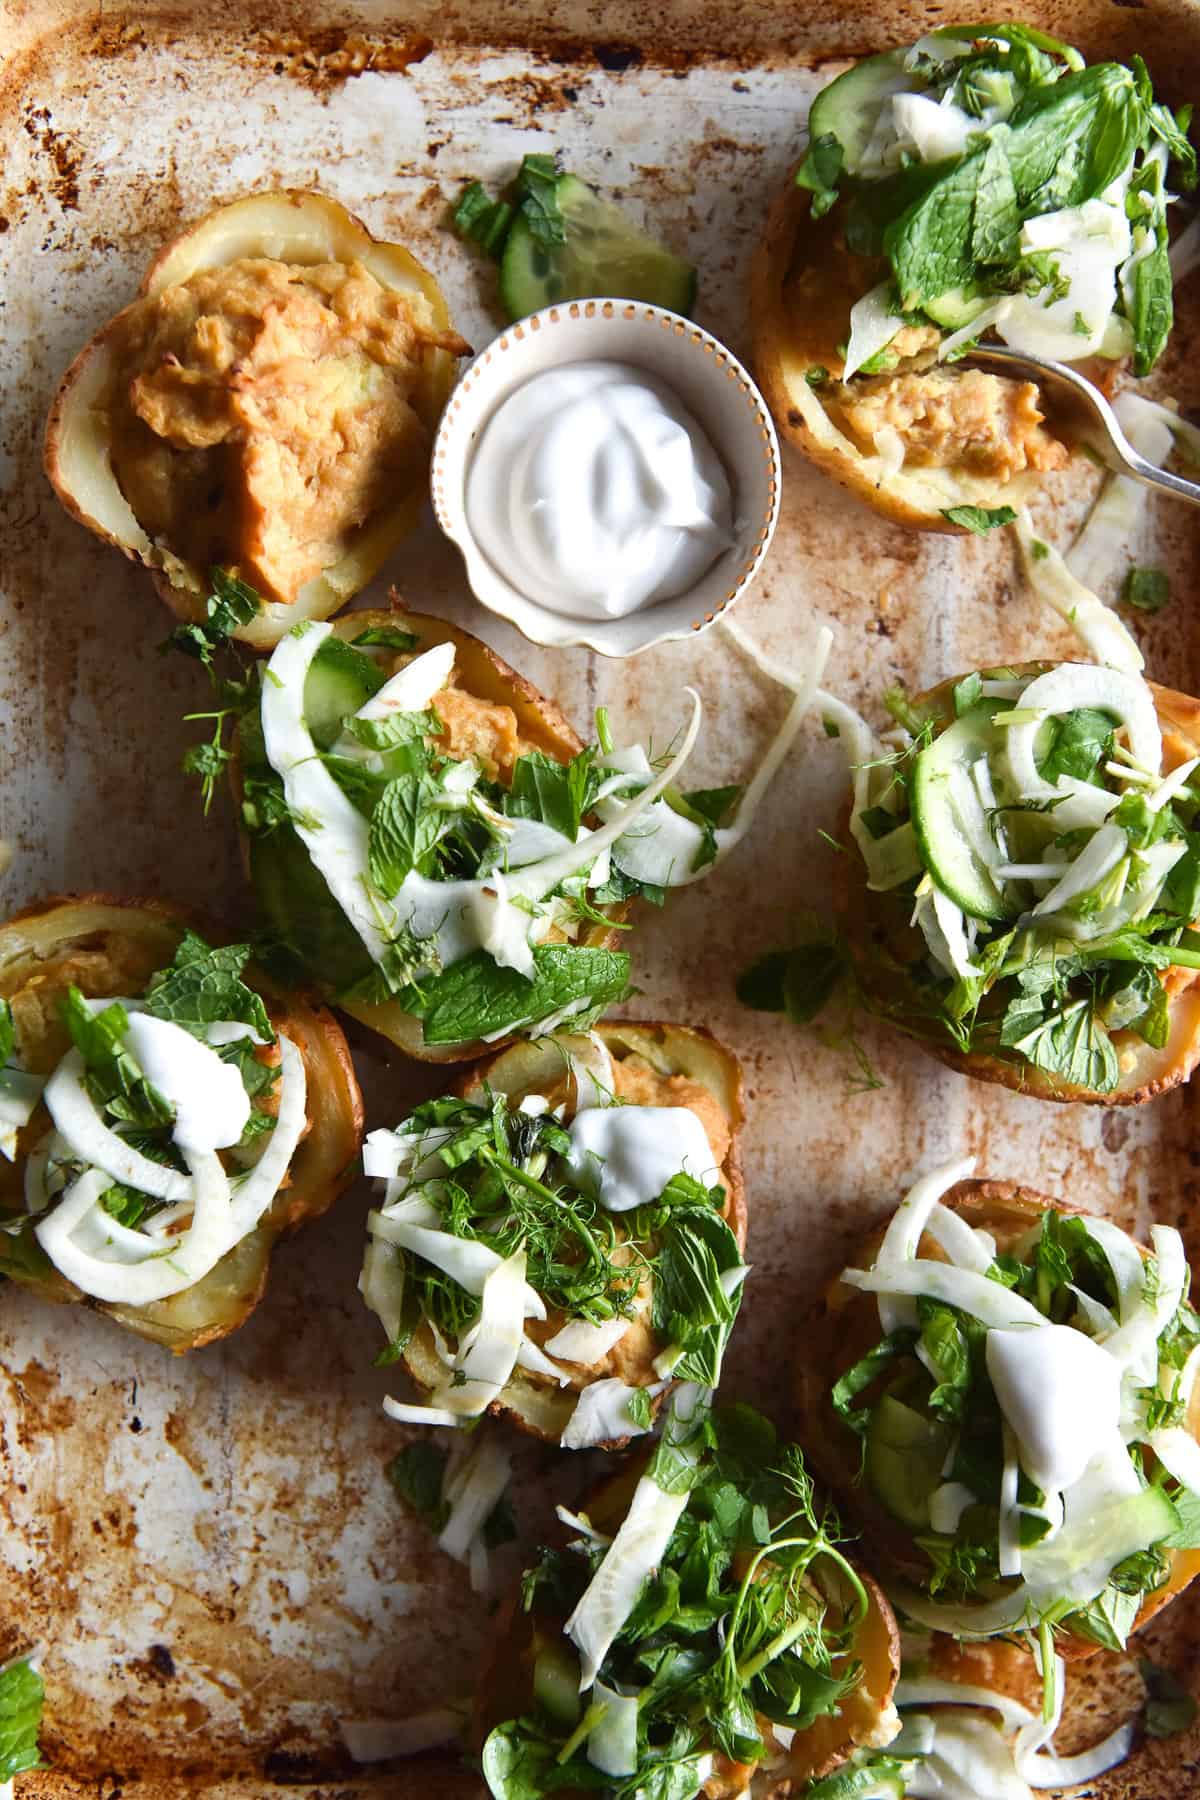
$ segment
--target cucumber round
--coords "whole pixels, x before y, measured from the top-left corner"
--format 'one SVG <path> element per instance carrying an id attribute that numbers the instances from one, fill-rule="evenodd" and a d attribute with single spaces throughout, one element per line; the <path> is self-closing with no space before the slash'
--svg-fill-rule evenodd
<path id="1" fill-rule="evenodd" d="M 305 722 L 318 748 L 327 750 L 341 733 L 344 720 L 358 711 L 382 686 L 386 678 L 382 669 L 367 655 L 352 648 L 339 638 L 330 636 L 320 647 L 310 666 L 304 689 Z"/>
<path id="2" fill-rule="evenodd" d="M 865 1473 L 875 1493 L 893 1515 L 913 1530 L 928 1529 L 930 1522 L 929 1498 L 942 1481 L 941 1472 L 950 1440 L 949 1428 L 929 1420 L 891 1395 L 883 1395 L 871 1414 L 865 1441 Z"/>
<path id="3" fill-rule="evenodd" d="M 920 85 L 904 66 L 904 50 L 893 50 L 863 60 L 821 90 L 813 101 L 809 116 L 810 143 L 832 134 L 843 148 L 843 167 L 848 174 L 855 175 L 874 132 L 883 103 L 896 93 L 912 91 Z"/>
<path id="4" fill-rule="evenodd" d="M 952 788 L 951 773 L 956 767 L 967 771 L 971 763 L 995 747 L 991 715 L 1004 707 L 1002 702 L 981 702 L 941 732 L 916 758 L 910 784 L 910 804 L 912 821 L 923 862 L 939 888 L 971 918 L 1003 919 L 1010 909 L 964 823 L 963 814 Z"/>
<path id="5" fill-rule="evenodd" d="M 983 297 L 963 287 L 956 287 L 933 299 L 927 299 L 922 303 L 924 312 L 937 324 L 946 330 L 952 331 L 963 328 L 982 312 L 988 303 Z"/>
<path id="6" fill-rule="evenodd" d="M 618 207 L 598 196 L 586 183 L 571 175 L 562 175 L 556 184 L 555 196 L 565 229 L 565 242 L 549 247 L 538 242 L 524 217 L 518 216 L 509 233 L 500 266 L 500 295 L 513 321 L 561 301 L 600 296 L 642 301 L 687 315 L 695 303 L 697 275 L 692 265 L 634 227 Z"/>

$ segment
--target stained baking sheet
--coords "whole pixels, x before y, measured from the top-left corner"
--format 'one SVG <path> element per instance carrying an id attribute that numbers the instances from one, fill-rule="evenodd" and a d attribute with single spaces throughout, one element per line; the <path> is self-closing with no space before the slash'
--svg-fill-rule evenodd
<path id="1" fill-rule="evenodd" d="M 7 0 L 0 7 L 0 339 L 6 349 L 0 399 L 0 834 L 16 851 L 0 890 L 5 912 L 57 889 L 162 892 L 236 920 L 245 902 L 228 811 L 205 822 L 177 763 L 209 694 L 200 669 L 156 651 L 168 625 L 145 577 L 63 516 L 39 472 L 40 426 L 57 377 L 88 334 L 126 300 L 162 239 L 216 200 L 271 183 L 323 188 L 435 267 L 466 337 L 480 347 L 499 326 L 491 275 L 444 231 L 445 203 L 469 174 L 501 179 L 526 151 L 555 148 L 701 265 L 700 322 L 746 351 L 745 270 L 770 197 L 795 155 L 807 100 L 843 56 L 913 37 L 943 16 L 940 7 L 671 6 L 658 19 L 634 5 L 415 4 L 402 18 L 367 6 L 317 21 L 234 1 L 140 12 Z M 338 1717 L 407 1714 L 465 1690 L 487 1630 L 487 1607 L 396 1504 L 381 1471 L 405 1435 L 380 1415 L 389 1374 L 371 1369 L 377 1330 L 354 1293 L 367 1199 L 361 1188 L 278 1255 L 268 1298 L 234 1339 L 177 1362 L 99 1319 L 0 1288 L 0 1658 L 33 1640 L 46 1644 L 48 1775 L 24 1778 L 23 1795 L 261 1795 L 282 1782 L 318 1795 L 473 1793 L 478 1784 L 433 1758 L 398 1773 L 355 1775 L 338 1754 Z M 940 1070 L 910 1045 L 863 1026 L 862 1040 L 882 1085 L 865 1092 L 847 1051 L 735 1006 L 732 976 L 760 951 L 794 938 L 802 909 L 828 907 L 834 870 L 817 829 L 834 826 L 842 788 L 838 749 L 813 730 L 787 764 L 750 840 L 733 862 L 637 921 L 633 1013 L 709 1025 L 743 1056 L 751 1111 L 746 1150 L 754 1273 L 727 1367 L 730 1389 L 785 1418 L 796 1320 L 818 1283 L 917 1169 L 953 1151 L 1138 1227 L 1154 1216 L 1179 1223 L 1196 1254 L 1195 1105 L 1185 1092 L 1134 1113 L 1043 1106 Z M 836 630 L 828 681 L 869 709 L 892 680 L 923 685 L 961 667 L 1072 647 L 1017 580 L 1010 543 L 912 536 L 866 512 L 786 452 L 784 512 L 766 572 L 738 610 L 741 624 L 781 658 L 799 663 L 819 622 Z M 782 698 L 714 632 L 619 665 L 579 652 L 541 653 L 473 607 L 454 551 L 427 524 L 386 571 L 413 604 L 474 628 L 585 725 L 596 703 L 609 706 L 619 735 L 671 737 L 693 683 L 707 710 L 692 773 L 698 786 L 737 778 L 782 712 Z M 1178 100 L 1200 88 L 1200 12 L 1190 4 L 1096 4 L 1020 9 L 1095 54 L 1142 52 Z M 1136 555 L 1171 567 L 1175 604 L 1140 628 L 1155 675 L 1196 692 L 1200 661 L 1191 609 L 1198 541 L 1190 514 L 1154 502 Z M 1164 1799 L 1198 1792 L 1197 1738 L 1150 1746 L 1102 1791 Z M 591 1460 L 522 1450 L 516 1506 L 526 1542 L 546 1523 L 548 1492 L 570 1500 L 587 1482 Z M 362 1035 L 354 1040 L 373 1124 L 390 1123 L 437 1078 L 382 1058 Z M 1196 403 L 1200 279 L 1194 277 L 1160 390 Z M 1066 542 L 1096 481 L 1086 465 L 1050 483 L 1042 528 Z M 1199 1680 L 1195 1610 L 1185 1602 L 1149 1635 L 1159 1657 Z M 1128 1673 L 1095 1664 L 1088 1705 L 1129 1706 Z"/>

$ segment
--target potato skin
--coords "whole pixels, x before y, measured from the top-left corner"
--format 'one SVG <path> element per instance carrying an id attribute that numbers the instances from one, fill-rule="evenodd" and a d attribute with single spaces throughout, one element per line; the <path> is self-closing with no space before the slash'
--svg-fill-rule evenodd
<path id="1" fill-rule="evenodd" d="M 891 1701 L 900 1668 L 900 1635 L 895 1615 L 883 1591 L 872 1576 L 856 1564 L 856 1570 L 868 1594 L 869 1610 L 854 1644 L 854 1654 L 863 1666 L 863 1680 L 833 1715 L 817 1719 L 806 1732 L 798 1733 L 786 1757 L 770 1771 L 754 1773 L 748 1765 L 730 1763 L 718 1754 L 714 1774 L 701 1792 L 710 1800 L 730 1800 L 749 1793 L 756 1800 L 783 1800 L 788 1794 L 801 1794 L 809 1783 L 835 1770 L 860 1745 L 877 1745 L 890 1718 L 892 1731 L 899 1726 Z M 478 1755 L 494 1726 L 527 1712 L 531 1706 L 535 1622 L 560 1633 L 564 1621 L 546 1615 L 532 1617 L 522 1610 L 519 1583 L 501 1605 L 474 1699 L 469 1746 Z M 582 1509 L 603 1530 L 616 1531 L 647 1459 L 634 1455 L 616 1476 L 609 1477 L 582 1504 Z"/>
<path id="2" fill-rule="evenodd" d="M 455 644 L 457 670 L 467 690 L 476 697 L 513 708 L 521 737 L 558 761 L 566 764 L 586 746 L 555 702 L 541 692 L 481 640 L 446 621 L 409 610 L 393 588 L 391 594 L 392 610 L 360 610 L 332 622 L 333 633 L 348 642 L 365 630 L 390 626 L 416 635 L 419 653 L 446 641 Z M 393 1000 L 377 1004 L 346 1000 L 327 990 L 324 997 L 415 1060 L 439 1064 L 468 1062 L 495 1052 L 499 1045 L 479 1040 L 446 1045 L 426 1045 L 421 1022 Z M 589 948 L 612 949 L 620 945 L 620 926 L 630 910 L 627 902 L 602 908 L 611 926 L 589 925 L 577 942 Z M 236 744 L 230 775 L 244 868 L 253 885 L 252 838 L 245 830 L 241 814 L 242 772 Z"/>
<path id="3" fill-rule="evenodd" d="M 800 1420 L 799 1433 L 811 1461 L 860 1529 L 867 1559 L 884 1571 L 919 1584 L 930 1567 L 905 1527 L 873 1496 L 865 1480 L 859 1478 L 859 1442 L 834 1411 L 829 1396 L 834 1382 L 880 1339 L 876 1297 L 846 1285 L 838 1275 L 828 1284 L 825 1293 L 803 1321 L 798 1339 L 801 1349 L 796 1374 L 796 1396 Z M 958 1183 L 943 1200 L 972 1226 L 991 1232 L 1001 1253 L 1013 1245 L 1047 1209 L 1069 1217 L 1085 1211 L 1012 1182 L 974 1178 Z M 1138 1631 L 1200 1572 L 1200 1550 L 1171 1551 L 1171 1574 L 1166 1584 L 1146 1599 L 1132 1628 Z M 1089 1658 L 1099 1647 L 1080 1635 L 1061 1632 L 1056 1645 L 1067 1660 Z M 887 1226 L 883 1224 L 867 1237 L 847 1263 L 848 1267 L 868 1267 L 877 1252 Z M 919 1255 L 941 1260 L 941 1248 L 927 1235 L 921 1238 Z M 1189 1428 L 1200 1441 L 1200 1392 L 1189 1410 Z"/>
<path id="4" fill-rule="evenodd" d="M 948 1067 L 966 1075 L 1042 1100 L 1112 1107 L 1140 1105 L 1189 1080 L 1200 1058 L 1200 972 L 1178 968 L 1169 973 L 1171 1032 L 1167 1044 L 1158 1051 L 1130 1032 L 1115 1037 L 1123 1067 L 1117 1088 L 1105 1094 L 1064 1082 L 1036 1068 L 977 1051 L 965 1052 L 930 1035 L 914 1034 L 921 1047 Z M 868 891 L 858 862 L 852 870 L 838 870 L 845 927 L 863 992 L 885 1018 L 911 1001 L 914 993 L 904 971 L 891 967 L 890 946 L 915 954 L 924 943 L 898 912 L 894 898 Z M 1168 769 L 1200 754 L 1200 700 L 1150 682 L 1164 741 L 1164 759 Z M 948 709 L 957 677 L 919 695 L 915 706 Z M 1017 674 L 1034 674 L 1054 664 L 1016 664 Z"/>
<path id="5" fill-rule="evenodd" d="M 246 1320 L 265 1292 L 272 1249 L 277 1238 L 325 1212 L 346 1186 L 356 1169 L 363 1122 L 361 1095 L 344 1036 L 331 1013 L 303 995 L 282 990 L 252 963 L 245 972 L 249 984 L 262 994 L 276 1028 L 283 1030 L 302 1053 L 307 1074 L 309 1129 L 292 1160 L 289 1185 L 281 1190 L 257 1226 L 200 1281 L 176 1296 L 138 1308 L 105 1303 L 86 1296 L 52 1269 L 47 1277 L 24 1282 L 50 1300 L 84 1305 L 106 1314 L 132 1332 L 181 1354 L 227 1336 Z M 126 899 L 102 893 L 53 896 L 26 907 L 0 927 L 0 995 L 9 996 L 30 978 L 53 981 L 55 967 L 82 950 L 96 958 L 95 969 L 102 985 L 104 966 L 144 964 L 143 980 L 170 961 L 184 929 L 190 927 L 216 945 L 236 940 L 190 910 L 155 899 Z M 19 1174 L 20 1163 L 5 1170 L 4 1187 L 12 1190 Z"/>
<path id="6" fill-rule="evenodd" d="M 433 276 L 404 248 L 373 237 L 361 221 L 328 196 L 295 188 L 250 194 L 221 205 L 191 224 L 159 250 L 138 287 L 138 302 L 203 270 L 256 254 L 302 263 L 361 260 L 386 287 L 419 293 L 430 303 L 435 328 L 448 346 L 455 345 L 447 304 Z M 105 411 L 119 376 L 118 345 L 129 308 L 124 309 L 85 344 L 64 375 L 49 412 L 44 440 L 44 470 L 64 508 L 81 524 L 149 571 L 158 595 L 182 621 L 204 621 L 207 575 L 151 541 L 127 504 L 110 465 Z M 425 484 L 398 499 L 388 513 L 371 516 L 337 562 L 306 584 L 305 593 L 293 603 L 267 602 L 257 617 L 232 635 L 256 649 L 271 649 L 299 619 L 330 617 L 364 587 L 396 546 L 416 526 L 426 495 Z M 414 410 L 432 435 L 454 379 L 455 357 L 470 348 L 459 338 L 453 353 L 449 347 L 431 348 L 413 397 Z"/>
<path id="7" fill-rule="evenodd" d="M 822 219 L 813 221 L 809 193 L 796 185 L 794 168 L 771 206 L 763 236 L 752 260 L 750 287 L 753 368 L 781 436 L 835 481 L 887 519 L 910 528 L 961 535 L 966 529 L 943 516 L 946 509 L 963 504 L 1020 506 L 1036 491 L 1040 479 L 1027 471 L 1005 482 L 984 480 L 965 471 L 919 470 L 886 474 L 880 458 L 863 453 L 830 419 L 806 376 L 818 367 L 838 376 L 845 362 L 838 348 L 848 338 L 850 307 L 881 279 L 882 260 L 858 256 L 846 249 L 839 229 L 840 203 Z"/>
<path id="8" fill-rule="evenodd" d="M 736 1057 L 705 1030 L 662 1023 L 601 1023 L 594 1028 L 614 1057 L 646 1050 L 673 1074 L 683 1074 L 701 1082 L 719 1097 L 731 1128 L 730 1150 L 720 1173 L 726 1196 L 724 1215 L 744 1253 L 747 1229 L 747 1207 L 738 1138 L 744 1120 L 742 1071 Z M 519 1043 L 462 1073 L 454 1088 L 459 1097 L 473 1097 L 486 1085 L 494 1092 L 516 1095 L 548 1091 L 562 1079 L 562 1061 L 557 1052 L 545 1048 L 554 1040 L 540 1040 L 534 1043 Z M 578 1396 L 532 1381 L 519 1369 L 489 1410 L 526 1434 L 557 1444 Z M 431 1392 L 444 1375 L 428 1329 L 421 1325 L 414 1334 L 401 1360 L 418 1385 Z M 627 1436 L 595 1446 L 605 1450 L 623 1449 L 631 1440 Z M 654 1403 L 656 1413 L 671 1390 L 666 1388 Z"/>

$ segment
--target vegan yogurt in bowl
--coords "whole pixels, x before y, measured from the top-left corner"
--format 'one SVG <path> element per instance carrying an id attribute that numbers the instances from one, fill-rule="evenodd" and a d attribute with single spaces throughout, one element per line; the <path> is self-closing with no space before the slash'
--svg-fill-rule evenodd
<path id="1" fill-rule="evenodd" d="M 773 425 L 756 386 L 731 353 L 706 331 L 678 315 L 644 303 L 599 299 L 554 305 L 507 328 L 471 366 L 451 398 L 439 430 L 433 461 L 433 499 L 439 523 L 463 553 L 475 597 L 540 645 L 587 647 L 620 657 L 703 629 L 731 605 L 753 578 L 770 544 L 779 506 L 779 455 Z"/>

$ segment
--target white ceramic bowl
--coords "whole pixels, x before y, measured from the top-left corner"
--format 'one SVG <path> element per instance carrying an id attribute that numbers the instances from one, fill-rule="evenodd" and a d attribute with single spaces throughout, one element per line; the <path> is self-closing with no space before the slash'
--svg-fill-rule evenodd
<path id="1" fill-rule="evenodd" d="M 732 605 L 753 579 L 768 549 L 778 516 L 781 466 L 775 430 L 765 402 L 745 369 L 716 338 L 684 317 L 643 303 L 599 298 L 556 304 L 509 327 L 465 370 L 446 407 L 436 437 L 432 467 L 432 496 L 438 523 L 462 551 L 471 588 L 482 605 L 513 623 L 530 641 L 549 647 L 585 646 L 608 656 L 626 657 L 653 645 L 701 632 Z M 468 524 L 465 501 L 466 475 L 479 435 L 501 401 L 530 377 L 556 366 L 602 359 L 648 369 L 671 388 L 704 429 L 731 479 L 736 541 L 687 592 L 620 618 L 597 620 L 558 614 L 514 587 L 480 550 Z"/>

